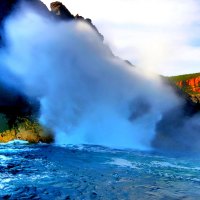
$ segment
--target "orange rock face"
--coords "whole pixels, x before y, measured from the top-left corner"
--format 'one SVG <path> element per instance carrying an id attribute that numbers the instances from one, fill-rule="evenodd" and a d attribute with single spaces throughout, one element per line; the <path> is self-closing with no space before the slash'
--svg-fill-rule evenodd
<path id="1" fill-rule="evenodd" d="M 191 91 L 191 92 L 200 93 L 200 77 L 195 77 L 197 78 L 193 78 L 185 81 L 180 81 L 176 83 L 177 86 L 181 88 L 185 87 L 189 88 L 187 89 Z"/>

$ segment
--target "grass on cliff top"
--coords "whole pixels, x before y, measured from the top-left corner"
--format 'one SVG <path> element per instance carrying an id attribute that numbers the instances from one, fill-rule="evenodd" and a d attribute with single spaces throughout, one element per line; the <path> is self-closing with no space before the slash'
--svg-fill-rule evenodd
<path id="1" fill-rule="evenodd" d="M 188 74 L 175 76 L 167 77 L 168 79 L 174 82 L 184 81 L 187 80 L 198 77 L 200 76 L 200 73 L 195 73 L 193 74 Z"/>

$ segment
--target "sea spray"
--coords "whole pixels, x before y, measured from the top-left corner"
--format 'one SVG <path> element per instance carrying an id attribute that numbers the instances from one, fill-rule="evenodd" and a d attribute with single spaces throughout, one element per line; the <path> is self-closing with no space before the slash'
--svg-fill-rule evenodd
<path id="1" fill-rule="evenodd" d="M 21 80 L 20 89 L 29 96 L 39 99 L 41 104 L 40 118 L 40 122 L 45 126 L 52 129 L 55 134 L 56 142 L 63 144 L 96 144 L 117 147 L 122 147 L 142 149 L 147 149 L 151 148 L 151 142 L 155 135 L 155 129 L 157 122 L 161 119 L 163 114 L 177 105 L 180 102 L 170 88 L 163 84 L 160 78 L 156 76 L 148 76 L 118 58 L 113 56 L 108 47 L 102 43 L 102 41 L 93 29 L 86 23 L 79 21 L 75 21 L 67 22 L 54 20 L 51 15 L 43 17 L 30 8 L 22 7 L 19 11 L 10 17 L 5 24 L 5 38 L 7 46 L 1 51 L 0 58 L 1 65 L 12 72 L 15 76 Z"/>

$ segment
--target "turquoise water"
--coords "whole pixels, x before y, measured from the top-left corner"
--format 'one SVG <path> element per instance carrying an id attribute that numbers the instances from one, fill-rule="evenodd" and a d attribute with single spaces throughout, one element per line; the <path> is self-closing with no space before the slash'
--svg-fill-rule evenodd
<path id="1" fill-rule="evenodd" d="M 200 199 L 200 158 L 189 156 L 168 156 L 153 152 L 142 152 L 130 150 L 121 150 L 111 149 L 99 146 L 88 146 L 90 145 L 61 147 L 50 145 L 44 145 L 40 144 L 36 145 L 22 144 L 9 144 L 5 145 L 0 145 L 0 199 L 81 199 L 98 199 L 107 200 L 114 199 L 153 199 Z"/>

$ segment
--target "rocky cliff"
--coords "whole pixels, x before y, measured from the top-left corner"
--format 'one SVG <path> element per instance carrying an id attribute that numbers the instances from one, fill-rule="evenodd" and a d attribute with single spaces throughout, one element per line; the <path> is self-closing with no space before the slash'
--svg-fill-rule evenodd
<path id="1" fill-rule="evenodd" d="M 173 152 L 175 151 L 180 153 L 185 152 L 195 152 L 195 153 L 200 151 L 200 138 L 199 134 L 200 126 L 199 120 L 200 112 L 200 106 L 199 95 L 200 97 L 198 82 L 200 74 L 188 74 L 186 75 L 177 76 L 171 77 L 163 77 L 163 81 L 167 84 L 171 86 L 183 103 L 180 105 L 165 113 L 164 114 L 161 119 L 157 124 L 155 129 L 156 135 L 153 141 L 152 140 L 152 145 L 157 149 L 162 151 Z"/>
<path id="2" fill-rule="evenodd" d="M 51 9 L 51 13 L 52 13 L 54 17 L 60 20 L 78 20 L 83 21 L 91 26 L 97 33 L 102 40 L 104 39 L 103 35 L 99 32 L 95 25 L 93 24 L 91 19 L 87 18 L 83 18 L 85 17 L 78 15 L 80 14 L 75 15 L 75 16 L 71 14 L 71 13 L 61 2 L 57 1 L 56 2 L 52 2 L 50 5 Z"/>
<path id="3" fill-rule="evenodd" d="M 195 103 L 196 103 L 200 104 L 200 73 L 196 73 L 194 74 L 189 74 L 177 76 L 169 77 L 169 78 L 172 82 L 176 84 L 176 86 L 182 90 L 189 95 L 189 98 Z"/>
<path id="4" fill-rule="evenodd" d="M 176 82 L 176 85 L 180 87 L 181 89 L 185 87 L 189 90 L 188 91 L 195 93 L 200 93 L 200 76 L 198 77 L 192 78 L 188 80 L 182 81 L 183 80 Z"/>

